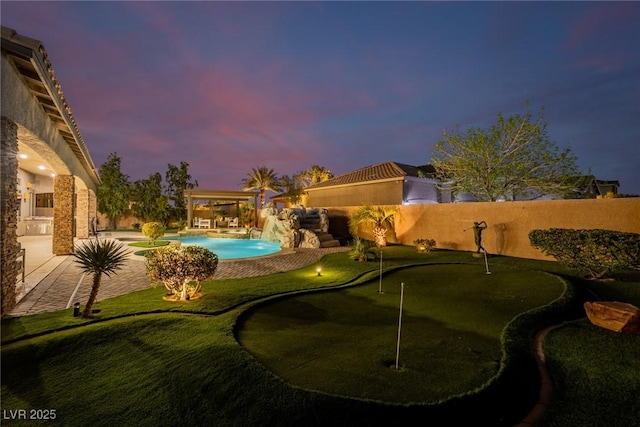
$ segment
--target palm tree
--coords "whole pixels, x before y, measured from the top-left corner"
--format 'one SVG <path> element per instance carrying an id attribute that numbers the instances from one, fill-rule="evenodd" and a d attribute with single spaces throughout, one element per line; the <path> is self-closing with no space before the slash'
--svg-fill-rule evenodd
<path id="1" fill-rule="evenodd" d="M 121 244 L 113 240 L 109 240 L 101 241 L 97 239 L 87 241 L 83 246 L 77 249 L 74 255 L 76 259 L 75 262 L 79 264 L 83 272 L 88 273 L 93 273 L 93 282 L 89 298 L 81 317 L 92 317 L 92 307 L 97 297 L 98 291 L 100 286 L 102 274 L 106 274 L 109 278 L 111 274 L 122 268 L 128 254 L 128 250 Z"/>
<path id="2" fill-rule="evenodd" d="M 322 166 L 316 165 L 312 165 L 309 169 L 300 172 L 293 177 L 296 178 L 300 181 L 304 187 L 326 181 L 334 177 L 330 170 Z"/>
<path id="3" fill-rule="evenodd" d="M 280 185 L 280 181 L 273 169 L 269 169 L 264 166 L 257 168 L 252 168 L 251 172 L 247 174 L 249 177 L 242 180 L 243 190 L 247 191 L 256 189 L 260 191 L 261 208 L 264 208 L 266 200 L 265 199 L 266 191 L 274 191 L 278 192 L 282 190 Z"/>
<path id="4" fill-rule="evenodd" d="M 387 245 L 386 233 L 388 229 L 393 229 L 396 217 L 400 216 L 400 209 L 397 207 L 387 207 L 373 206 L 369 204 L 365 204 L 353 213 L 349 221 L 349 226 L 353 235 L 357 234 L 358 228 L 362 225 L 373 227 L 373 236 L 377 247 L 383 247 Z"/>

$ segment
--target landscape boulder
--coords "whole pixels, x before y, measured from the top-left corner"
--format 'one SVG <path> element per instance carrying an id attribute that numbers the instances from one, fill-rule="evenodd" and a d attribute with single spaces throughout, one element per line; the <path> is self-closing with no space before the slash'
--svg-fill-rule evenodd
<path id="1" fill-rule="evenodd" d="M 591 323 L 597 326 L 617 332 L 637 334 L 640 333 L 640 309 L 631 304 L 615 301 L 601 301 L 597 302 L 586 302 L 584 306 L 587 316 Z"/>

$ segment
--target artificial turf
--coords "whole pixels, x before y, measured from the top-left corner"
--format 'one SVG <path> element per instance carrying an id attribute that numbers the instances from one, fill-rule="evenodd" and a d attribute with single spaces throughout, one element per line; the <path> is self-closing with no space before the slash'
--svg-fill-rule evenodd
<path id="1" fill-rule="evenodd" d="M 502 356 L 500 336 L 507 323 L 520 313 L 544 305 L 561 296 L 564 290 L 564 283 L 556 278 L 537 272 L 528 272 L 524 281 L 521 271 L 496 267 L 490 276 L 476 265 L 439 264 L 398 270 L 384 277 L 382 295 L 377 279 L 357 287 L 284 298 L 260 308 L 247 317 L 238 333 L 240 343 L 262 363 L 287 382 L 306 389 L 316 389 L 333 394 L 399 403 L 436 402 L 480 387 L 498 373 Z M 398 325 L 400 327 L 401 358 L 397 357 L 399 369 L 395 369 Z M 401 283 L 404 283 L 402 319 L 399 312 Z"/>
<path id="2" fill-rule="evenodd" d="M 436 425 L 512 425 L 523 418 L 537 396 L 539 383 L 532 358 L 531 339 L 534 332 L 543 326 L 582 316 L 580 289 L 591 289 L 590 297 L 599 295 L 640 304 L 640 281 L 636 272 L 623 273 L 616 281 L 604 284 L 583 281 L 556 263 L 498 257 L 490 259 L 493 274 L 481 280 L 513 272 L 520 287 L 511 294 L 487 286 L 467 302 L 464 293 L 447 292 L 426 293 L 425 308 L 409 299 L 415 281 L 406 280 L 407 312 L 404 335 L 408 342 L 433 321 L 444 329 L 468 332 L 481 331 L 482 338 L 460 348 L 467 358 L 485 341 L 489 371 L 495 370 L 495 334 L 500 336 L 502 357 L 498 378 L 464 395 L 438 403 L 410 405 L 342 397 L 289 384 L 269 370 L 238 343 L 236 336 L 242 334 L 244 320 L 263 310 L 262 301 L 291 294 L 289 302 L 304 301 L 317 288 L 332 289 L 323 297 L 350 300 L 349 306 L 354 307 L 377 291 L 377 264 L 353 262 L 344 253 L 327 256 L 321 261 L 323 276 L 317 277 L 315 264 L 296 271 L 248 279 L 213 281 L 204 283 L 205 297 L 184 304 L 162 301 L 163 289 L 151 289 L 99 302 L 100 314 L 91 320 L 74 318 L 66 311 L 2 320 L 2 401 L 3 425 L 37 425 L 31 420 L 11 419 L 12 411 L 54 409 L 57 417 L 41 425 L 117 425 L 154 426 L 191 425 L 246 426 L 407 425 L 417 419 Z M 550 334 L 544 349 L 553 357 L 550 366 L 556 395 L 541 425 L 575 425 L 574 420 L 590 420 L 576 425 L 633 425 L 638 410 L 629 396 L 637 396 L 640 382 L 636 363 L 629 356 L 640 352 L 639 337 L 610 334 L 583 321 L 569 323 Z M 385 296 L 397 299 L 386 279 L 422 269 L 419 264 L 464 263 L 483 272 L 484 263 L 464 253 L 445 250 L 422 255 L 407 247 L 385 248 Z M 528 307 L 538 306 L 536 301 L 520 302 L 535 269 L 560 275 L 569 286 L 562 299 L 514 318 L 500 333 L 500 324 Z M 411 354 L 410 347 L 401 347 L 401 362 L 406 369 L 383 374 L 411 374 L 421 354 L 437 357 L 435 352 Z M 497 308 L 487 316 L 502 320 L 492 323 L 478 313 L 466 328 L 454 308 L 464 303 L 466 311 Z M 387 347 L 392 338 L 380 344 L 386 354 L 371 361 L 377 368 L 394 357 Z M 294 312 L 316 319 L 319 314 L 300 305 Z M 427 322 L 425 312 L 441 305 L 444 309 Z M 366 356 L 364 351 L 345 356 L 359 361 Z M 445 342 L 451 335 L 443 332 L 431 337 Z M 351 324 L 354 314 L 346 310 L 343 321 Z M 413 328 L 409 319 L 415 316 L 424 318 Z M 369 312 L 359 320 L 362 325 L 373 319 Z M 468 372 L 478 372 L 477 363 L 467 365 Z M 597 357 L 587 360 L 583 353 L 592 351 Z M 392 313 L 393 304 L 379 308 Z M 456 301 L 445 305 L 448 293 Z M 600 391 L 609 395 L 604 406 Z M 464 370 L 464 362 L 452 369 Z"/>

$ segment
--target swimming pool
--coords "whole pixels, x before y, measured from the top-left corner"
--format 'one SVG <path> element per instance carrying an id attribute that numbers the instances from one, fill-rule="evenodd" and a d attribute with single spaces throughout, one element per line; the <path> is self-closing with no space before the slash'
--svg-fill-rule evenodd
<path id="1" fill-rule="evenodd" d="M 210 238 L 205 236 L 181 236 L 179 237 L 171 237 L 171 240 L 179 240 L 183 246 L 192 245 L 204 247 L 210 250 L 217 255 L 220 260 L 256 257 L 272 254 L 280 251 L 280 243 L 257 239 Z"/>

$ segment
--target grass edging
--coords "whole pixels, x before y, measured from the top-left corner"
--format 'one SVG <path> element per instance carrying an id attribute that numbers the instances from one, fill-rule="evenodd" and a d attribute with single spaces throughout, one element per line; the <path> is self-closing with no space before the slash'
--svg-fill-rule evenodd
<path id="1" fill-rule="evenodd" d="M 435 412 L 431 415 L 458 413 L 471 413 L 484 420 L 491 419 L 498 425 L 516 423 L 523 419 L 538 400 L 541 382 L 537 362 L 533 352 L 534 336 L 539 331 L 566 318 L 567 310 L 576 305 L 578 293 L 572 283 L 559 275 L 539 270 L 534 270 L 553 277 L 561 282 L 564 288 L 562 295 L 545 305 L 521 313 L 512 319 L 503 330 L 500 341 L 502 355 L 498 372 L 482 385 L 472 390 L 437 401 L 414 404 L 405 404 L 337 395 L 318 390 L 305 388 L 304 391 L 337 398 L 346 398 L 363 403 L 372 403 L 386 406 L 419 410 L 421 417 L 425 415 L 422 411 Z M 233 336 L 238 345 L 243 348 L 238 339 L 238 333 L 245 319 L 262 306 L 278 300 L 305 294 L 322 292 L 360 285 L 379 277 L 379 271 L 368 271 L 345 283 L 328 287 L 300 290 L 273 295 L 249 302 L 244 309 L 235 316 L 233 324 Z M 421 266 L 449 264 L 473 265 L 465 262 L 439 263 L 426 262 L 395 266 L 383 270 L 383 274 L 394 271 Z M 279 380 L 291 387 L 295 387 L 269 370 L 245 350 L 248 357 Z"/>

